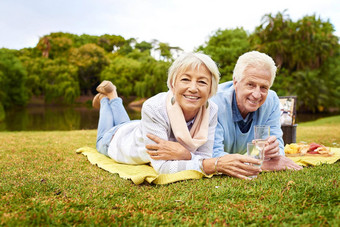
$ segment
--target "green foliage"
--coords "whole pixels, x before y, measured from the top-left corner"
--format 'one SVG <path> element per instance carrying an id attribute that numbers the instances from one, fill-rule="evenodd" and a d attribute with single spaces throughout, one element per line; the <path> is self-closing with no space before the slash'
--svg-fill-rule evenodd
<path id="1" fill-rule="evenodd" d="M 118 49 L 124 45 L 126 41 L 125 40 L 122 36 L 118 36 L 105 34 L 105 35 L 100 36 L 98 41 L 97 45 L 101 47 L 107 52 L 111 52 L 115 50 L 116 49 Z"/>
<path id="2" fill-rule="evenodd" d="M 135 82 L 139 80 L 142 76 L 141 67 L 141 63 L 138 61 L 130 58 L 119 56 L 112 60 L 108 67 L 103 70 L 100 76 L 100 80 L 110 80 L 116 85 L 119 95 L 128 96 L 135 95 L 133 87 Z"/>
<path id="3" fill-rule="evenodd" d="M 135 48 L 139 49 L 141 52 L 148 51 L 149 55 L 150 54 L 150 50 L 153 48 L 151 43 L 145 42 L 147 41 L 142 41 L 141 43 L 137 43 L 135 46 Z"/>
<path id="4" fill-rule="evenodd" d="M 232 76 L 234 67 L 239 56 L 245 52 L 249 51 L 250 45 L 248 39 L 248 34 L 241 28 L 233 29 L 217 30 L 214 35 L 210 37 L 209 41 L 207 41 L 205 45 L 198 48 L 199 51 L 203 51 L 206 54 L 210 55 L 213 60 L 218 64 L 221 75 L 221 82 L 232 80 Z"/>
<path id="5" fill-rule="evenodd" d="M 275 16 L 268 14 L 263 17 L 263 22 L 250 37 L 250 41 L 253 47 L 258 50 L 266 53 L 273 57 L 280 69 L 276 83 L 272 88 L 280 94 L 298 96 L 298 109 L 301 111 L 324 111 L 332 107 L 340 107 L 339 102 L 339 66 L 334 64 L 335 59 L 339 59 L 339 50 L 338 37 L 333 34 L 334 30 L 332 24 L 328 21 L 323 21 L 315 16 L 306 16 L 296 22 L 292 21 L 285 12 L 281 13 L 277 13 Z"/>
<path id="6" fill-rule="evenodd" d="M 138 97 L 150 97 L 161 92 L 164 92 L 168 90 L 166 82 L 167 80 L 167 73 L 169 66 L 170 68 L 170 63 L 168 62 L 157 62 L 153 61 L 155 62 L 143 62 L 142 69 L 142 71 L 146 73 L 144 76 L 143 80 L 139 81 L 136 82 L 135 90 Z M 157 84 L 157 86 L 153 85 Z"/>
<path id="7" fill-rule="evenodd" d="M 84 34 L 80 35 L 68 33 L 59 32 L 46 35 L 41 38 L 35 48 L 25 48 L 19 51 L 13 51 L 9 60 L 2 60 L 6 62 L 13 61 L 8 67 L 17 72 L 21 70 L 22 78 L 25 87 L 21 89 L 21 95 L 8 95 L 6 89 L 0 92 L 0 100 L 5 108 L 9 105 L 20 105 L 25 104 L 30 96 L 46 95 L 46 100 L 71 103 L 78 95 L 92 95 L 96 93 L 95 87 L 104 79 L 108 79 L 117 85 L 119 94 L 130 96 L 149 97 L 167 89 L 166 84 L 167 70 L 173 60 L 173 56 L 179 55 L 182 49 L 157 40 L 137 42 L 135 38 L 126 39 L 122 36 L 106 34 L 98 36 Z M 292 21 L 285 10 L 274 15 L 268 14 L 264 15 L 260 25 L 256 27 L 254 32 L 249 34 L 242 28 L 218 30 L 203 44 L 195 51 L 201 51 L 211 56 L 218 64 L 221 74 L 221 82 L 231 80 L 234 66 L 239 56 L 247 51 L 256 50 L 266 53 L 272 57 L 278 66 L 278 72 L 273 88 L 279 95 L 298 95 L 298 111 L 306 111 L 321 112 L 340 107 L 340 51 L 339 38 L 334 35 L 334 27 L 329 21 L 325 21 L 313 15 L 304 17 L 296 21 Z M 11 78 L 4 76 L 0 70 L 0 85 L 4 84 L 6 78 L 16 84 L 21 76 Z M 60 99 L 62 91 L 66 94 L 65 99 Z M 51 68 L 60 74 L 52 73 Z M 77 78 L 74 78 L 74 72 L 77 72 Z M 55 81 L 61 88 L 56 88 Z M 8 90 L 15 91 L 15 87 Z M 44 77 L 53 78 L 48 80 Z M 18 100 L 13 102 L 9 99 Z M 61 69 L 56 69 L 59 65 Z M 64 82 L 69 79 L 69 83 Z"/>
<path id="8" fill-rule="evenodd" d="M 3 106 L 1 102 L 0 103 L 0 122 L 4 120 L 6 116 L 6 114 Z"/>
<path id="9" fill-rule="evenodd" d="M 78 68 L 78 79 L 81 90 L 81 94 L 92 94 L 95 88 L 98 84 L 100 74 L 104 68 L 109 63 L 104 49 L 100 47 L 95 44 L 90 43 L 82 46 L 78 48 L 71 48 L 69 55 L 69 62 L 77 66 Z"/>
<path id="10" fill-rule="evenodd" d="M 45 88 L 43 74 L 45 62 L 50 61 L 52 61 L 51 60 L 41 57 L 32 57 L 23 55 L 19 58 L 26 69 L 27 73 L 26 88 L 28 89 L 30 98 L 32 95 L 39 96 L 44 94 L 44 86 Z"/>
<path id="11" fill-rule="evenodd" d="M 54 101 L 58 101 L 62 103 L 69 103 L 67 104 L 73 103 L 80 93 L 77 75 L 77 67 L 67 63 L 65 59 L 57 59 L 53 60 L 49 60 L 45 62 L 41 77 L 44 88 L 45 101 L 48 103 Z"/>
<path id="12" fill-rule="evenodd" d="M 25 69 L 20 61 L 16 56 L 16 51 L 2 48 L 4 49 L 0 49 L 0 88 L 1 86 L 0 93 L 0 102 L 5 109 L 17 105 L 21 106 L 26 104 L 28 100 L 28 95 L 27 90 L 25 86 L 26 79 L 27 77 L 27 73 Z"/>

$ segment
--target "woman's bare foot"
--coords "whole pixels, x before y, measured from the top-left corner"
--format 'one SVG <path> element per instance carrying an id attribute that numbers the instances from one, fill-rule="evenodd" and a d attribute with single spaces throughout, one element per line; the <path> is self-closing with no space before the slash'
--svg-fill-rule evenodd
<path id="1" fill-rule="evenodd" d="M 111 100 L 118 97 L 117 91 L 116 90 L 116 86 L 112 84 L 113 88 L 112 92 L 108 93 L 107 92 L 107 97 Z"/>
<path id="2" fill-rule="evenodd" d="M 116 89 L 116 86 L 110 81 L 105 80 L 101 82 L 101 83 L 96 89 L 99 93 L 103 94 L 109 98 L 110 100 L 118 97 Z"/>

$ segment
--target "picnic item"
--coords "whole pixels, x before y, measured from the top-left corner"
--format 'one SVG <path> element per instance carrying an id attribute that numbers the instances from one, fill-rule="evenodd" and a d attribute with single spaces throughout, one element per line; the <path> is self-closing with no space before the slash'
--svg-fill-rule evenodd
<path id="1" fill-rule="evenodd" d="M 287 144 L 285 147 L 286 158 L 287 156 L 289 158 L 297 164 L 303 166 L 313 166 L 325 164 L 332 164 L 336 162 L 340 159 L 340 148 L 330 147 L 326 147 L 321 144 L 311 143 L 312 144 L 298 143 L 293 143 L 291 144 Z"/>
<path id="2" fill-rule="evenodd" d="M 261 167 L 263 162 L 264 158 L 263 152 L 260 152 L 259 149 L 257 149 L 256 145 L 251 142 L 248 142 L 247 145 L 247 155 L 253 158 L 257 159 L 261 161 L 261 164 L 259 165 L 255 165 L 253 166 Z M 255 175 L 253 176 L 249 176 L 252 178 L 256 178 L 257 176 Z"/>
<path id="3" fill-rule="evenodd" d="M 287 157 L 292 156 L 301 156 L 316 155 L 326 156 L 331 156 L 334 154 L 331 149 L 331 148 L 325 146 L 321 144 L 313 143 L 308 144 L 302 143 L 293 143 L 291 144 L 286 144 L 285 148 L 284 149 L 285 152 Z"/>
<path id="4" fill-rule="evenodd" d="M 260 152 L 261 160 L 267 160 L 265 157 L 264 152 L 264 148 L 268 145 L 267 140 L 270 135 L 270 126 L 266 125 L 255 125 L 254 132 L 254 137 L 256 149 Z"/>
<path id="5" fill-rule="evenodd" d="M 83 147 L 76 150 L 76 154 L 82 154 L 86 156 L 92 165 L 96 165 L 100 168 L 105 170 L 111 173 L 117 173 L 121 178 L 126 179 L 130 179 L 133 183 L 137 185 L 146 182 L 154 184 L 167 184 L 183 180 L 194 179 L 200 179 L 204 177 L 210 178 L 214 175 L 207 176 L 200 172 L 193 170 L 188 170 L 182 171 L 172 174 L 157 174 L 156 172 L 150 165 L 146 164 L 135 165 L 118 163 L 109 157 L 102 154 L 98 152 L 95 148 L 87 147 Z"/>

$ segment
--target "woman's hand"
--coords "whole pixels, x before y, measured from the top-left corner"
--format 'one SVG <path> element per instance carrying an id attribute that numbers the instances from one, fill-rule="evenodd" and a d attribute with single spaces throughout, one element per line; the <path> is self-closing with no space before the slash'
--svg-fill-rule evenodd
<path id="1" fill-rule="evenodd" d="M 184 147 L 179 143 L 177 142 L 167 141 L 160 138 L 156 136 L 151 134 L 147 134 L 147 137 L 157 143 L 155 144 L 147 144 L 146 147 L 147 151 L 146 151 L 150 156 L 152 159 L 159 160 L 190 160 L 191 158 L 191 153 Z"/>
<path id="2" fill-rule="evenodd" d="M 251 157 L 245 155 L 235 154 L 228 154 L 221 157 L 220 158 L 217 163 L 216 170 L 220 173 L 234 177 L 242 179 L 246 179 L 248 180 L 253 179 L 248 176 L 251 176 L 258 175 L 262 170 L 258 167 L 252 165 L 260 165 L 260 161 Z M 207 167 L 208 172 L 210 173 L 214 173 L 215 171 L 215 165 L 214 160 L 216 160 L 216 158 L 211 158 L 213 159 L 209 159 L 205 160 L 204 164 L 206 163 L 207 165 L 204 169 Z M 213 171 L 211 172 L 212 167 Z"/>

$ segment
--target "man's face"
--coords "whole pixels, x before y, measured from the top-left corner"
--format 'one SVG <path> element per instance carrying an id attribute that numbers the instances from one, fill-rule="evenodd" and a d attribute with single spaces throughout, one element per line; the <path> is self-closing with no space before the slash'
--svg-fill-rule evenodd
<path id="1" fill-rule="evenodd" d="M 270 87 L 270 80 L 271 78 L 270 71 L 265 69 L 259 69 L 252 67 L 248 67 L 244 72 L 244 78 L 240 81 L 233 81 L 235 89 L 237 104 L 239 110 L 243 118 L 245 118 L 249 112 L 253 112 L 257 110 L 265 101 Z"/>

